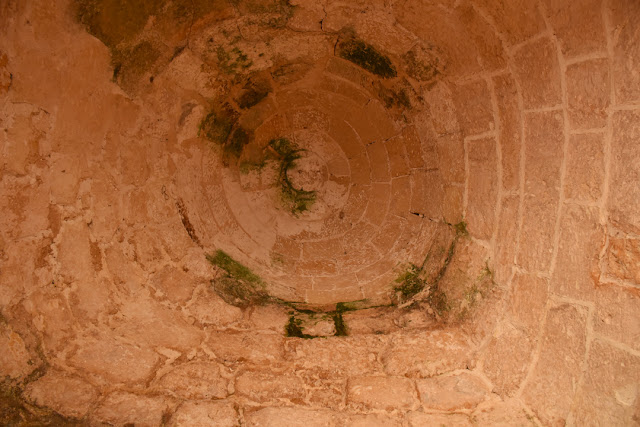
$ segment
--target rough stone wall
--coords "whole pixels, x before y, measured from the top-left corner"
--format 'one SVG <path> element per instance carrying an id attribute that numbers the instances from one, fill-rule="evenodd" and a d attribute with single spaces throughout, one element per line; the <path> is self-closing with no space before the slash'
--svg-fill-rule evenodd
<path id="1" fill-rule="evenodd" d="M 172 26 L 156 17 L 139 26 L 153 35 L 158 61 L 140 70 L 125 59 L 121 76 L 114 75 L 113 53 L 75 20 L 69 4 L 34 1 L 0 3 L 0 374 L 3 378 L 0 421 L 10 423 L 28 417 L 59 424 L 166 425 L 634 425 L 640 423 L 640 30 L 640 5 L 633 0 L 517 1 L 298 2 L 285 23 L 277 21 L 266 42 L 261 19 L 274 22 L 259 2 L 221 3 L 220 10 Z M 276 90 L 243 117 L 264 140 L 328 123 L 315 133 L 339 144 L 319 154 L 346 153 L 326 162 L 336 188 L 349 188 L 348 196 L 330 198 L 357 227 L 350 235 L 335 218 L 311 210 L 306 226 L 273 208 L 257 182 L 226 168 L 217 152 L 198 136 L 198 126 L 214 100 L 234 83 L 208 63 L 202 43 L 222 36 L 206 29 L 221 19 L 229 33 L 239 28 L 249 70 L 272 67 L 276 57 L 293 70 L 272 83 Z M 466 220 L 468 233 L 440 283 L 452 295 L 488 261 L 496 288 L 475 304 L 469 316 L 444 322 L 422 305 L 416 310 L 370 308 L 345 314 L 350 336 L 308 339 L 284 337 L 289 312 L 278 305 L 234 307 L 210 290 L 210 280 L 218 273 L 204 255 L 222 247 L 280 286 L 274 292 L 321 305 L 365 298 L 385 303 L 400 261 L 420 262 L 435 237 L 437 220 L 453 224 Z M 337 33 L 347 26 L 377 49 L 406 64 L 426 56 L 434 67 L 405 69 L 410 110 L 372 98 L 384 92 L 367 71 L 333 55 Z M 311 224 L 320 217 L 356 244 L 345 258 L 334 256 L 344 241 L 334 242 Z M 293 258 L 291 269 L 271 264 L 273 251 Z M 244 221 L 259 214 L 272 215 L 272 222 Z M 294 114 L 309 106 L 327 115 Z M 173 53 L 183 35 L 188 45 Z M 286 121 L 279 123 L 271 112 L 281 112 Z M 296 226 L 298 238 L 285 238 Z"/>

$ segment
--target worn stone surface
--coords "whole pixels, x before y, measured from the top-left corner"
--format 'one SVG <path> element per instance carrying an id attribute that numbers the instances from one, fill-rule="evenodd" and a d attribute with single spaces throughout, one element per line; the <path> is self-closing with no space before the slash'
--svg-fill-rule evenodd
<path id="1" fill-rule="evenodd" d="M 640 350 L 640 325 L 635 317 L 627 315 L 630 312 L 635 312 L 640 307 L 640 290 L 635 288 L 610 285 L 603 285 L 596 288 L 594 322 L 593 327 L 595 332 L 624 344 L 636 350 Z"/>
<path id="2" fill-rule="evenodd" d="M 455 426 L 460 426 L 464 427 L 473 425 L 470 420 L 469 416 L 461 414 L 435 414 L 419 412 L 410 412 L 407 417 L 409 426 L 414 427 L 433 425 L 452 427 Z"/>
<path id="3" fill-rule="evenodd" d="M 407 378 L 385 377 L 355 377 L 349 379 L 347 390 L 347 403 L 357 407 L 362 406 L 366 408 L 389 410 L 398 409 L 402 410 L 415 409 L 418 404 L 418 399 L 413 382 Z"/>
<path id="4" fill-rule="evenodd" d="M 116 425 L 122 425 L 130 423 L 145 426 L 156 426 L 162 423 L 166 413 L 176 404 L 165 397 L 157 397 L 141 396 L 125 392 L 114 392 L 106 397 L 97 407 L 91 415 L 98 420 Z"/>
<path id="5" fill-rule="evenodd" d="M 321 410 L 314 410 L 298 408 L 276 408 L 268 407 L 252 412 L 245 413 L 245 420 L 248 426 L 272 426 L 274 427 L 284 425 L 304 427 L 307 426 L 315 426 L 319 427 L 340 425 L 337 422 L 339 418 L 337 413 L 331 411 Z"/>
<path id="6" fill-rule="evenodd" d="M 601 134 L 583 134 L 573 136 L 568 140 L 565 186 L 565 197 L 574 200 L 595 203 L 599 200 L 602 194 L 603 188 L 605 168 L 604 155 L 604 136 Z"/>
<path id="7" fill-rule="evenodd" d="M 640 284 L 640 239 L 629 236 L 625 236 L 623 233 L 617 232 L 608 237 L 608 243 L 606 251 L 606 270 L 607 274 L 621 280 L 630 281 L 631 283 Z"/>
<path id="8" fill-rule="evenodd" d="M 192 402 L 188 401 L 181 404 L 172 416 L 168 425 L 174 427 L 201 425 L 209 425 L 213 423 L 222 427 L 233 427 L 239 425 L 239 419 L 237 411 L 233 403 L 222 401 L 213 402 L 209 401 L 198 401 Z"/>
<path id="9" fill-rule="evenodd" d="M 29 385 L 25 391 L 27 398 L 35 404 L 41 406 L 49 407 L 65 416 L 80 418 L 85 416 L 98 396 L 96 389 L 88 383 L 80 378 L 55 371 L 50 371 L 42 377 Z"/>
<path id="10" fill-rule="evenodd" d="M 581 366 L 586 350 L 586 328 L 587 316 L 586 309 L 565 304 L 550 309 L 547 316 L 540 354 L 530 379 L 525 387 L 523 395 L 524 400 L 543 422 L 551 424 L 557 424 L 564 423 L 570 412 L 578 381 L 581 375 Z"/>
<path id="11" fill-rule="evenodd" d="M 567 67 L 566 78 L 569 120 L 572 127 L 578 129 L 600 128 L 605 126 L 607 117 L 607 109 L 610 103 L 611 92 L 608 59 L 596 59 L 572 64 Z"/>
<path id="12" fill-rule="evenodd" d="M 595 340 L 592 344 L 588 358 L 584 381 L 577 393 L 573 411 L 569 420 L 577 424 L 592 423 L 600 423 L 617 426 L 632 425 L 638 422 L 638 384 L 640 380 L 640 358 L 628 353 L 600 340 Z"/>
<path id="13" fill-rule="evenodd" d="M 497 165 L 496 144 L 493 138 L 468 141 L 469 177 L 468 198 L 466 216 L 470 234 L 477 238 L 487 240 L 491 239 L 494 229 L 496 218 L 496 208 L 498 188 Z"/>
<path id="14" fill-rule="evenodd" d="M 228 395 L 227 380 L 221 376 L 220 369 L 218 365 L 214 363 L 200 362 L 190 362 L 185 364 L 177 366 L 172 370 L 160 378 L 157 382 L 157 388 L 175 396 L 187 399 L 220 399 L 224 398 Z"/>
<path id="15" fill-rule="evenodd" d="M 550 38 L 546 37 L 531 42 L 519 48 L 514 55 L 514 64 L 516 68 L 516 77 L 519 81 L 525 109 L 530 108 L 550 107 L 561 103 L 560 69 L 556 52 L 556 47 Z"/>
<path id="16" fill-rule="evenodd" d="M 463 369 L 472 368 L 475 363 L 474 348 L 463 333 L 456 331 L 434 331 L 429 333 L 415 334 L 394 334 L 389 347 L 382 356 L 385 372 L 391 375 L 401 375 L 413 377 L 427 377 L 448 372 L 457 369 Z"/>
<path id="17" fill-rule="evenodd" d="M 439 376 L 416 381 L 418 391 L 423 407 L 434 410 L 451 411 L 465 409 L 472 409 L 481 402 L 486 399 L 491 390 L 483 380 L 473 374 L 463 373 L 458 375 L 444 376 Z"/>

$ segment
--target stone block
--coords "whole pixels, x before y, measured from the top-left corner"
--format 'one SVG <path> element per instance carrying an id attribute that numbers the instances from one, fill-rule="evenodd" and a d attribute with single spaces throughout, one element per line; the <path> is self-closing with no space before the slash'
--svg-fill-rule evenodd
<path id="1" fill-rule="evenodd" d="M 369 409 L 377 409 L 390 411 L 396 409 L 405 410 L 416 409 L 418 405 L 418 401 L 413 381 L 407 378 L 389 377 L 372 377 L 358 377 L 350 378 L 348 382 L 347 393 L 347 400 L 348 404 L 358 407 L 363 407 Z"/>
<path id="2" fill-rule="evenodd" d="M 142 396 L 126 392 L 115 392 L 108 395 L 98 406 L 92 413 L 92 418 L 96 420 L 114 425 L 119 425 L 134 424 L 137 426 L 149 427 L 161 425 L 163 421 L 163 417 L 174 405 L 171 399 L 164 397 L 158 397 Z"/>
<path id="3" fill-rule="evenodd" d="M 637 142 L 640 138 L 640 111 L 620 111 L 613 114 L 613 132 L 611 154 L 610 192 L 608 201 L 610 220 L 625 230 L 640 234 L 640 185 L 636 185 L 640 177 L 640 150 L 638 150 Z"/>
<path id="4" fill-rule="evenodd" d="M 364 375 L 381 372 L 383 366 L 378 362 L 379 356 L 387 342 L 386 336 L 362 335 L 349 337 L 330 337 L 325 340 L 291 340 L 287 342 L 287 359 L 292 361 L 294 366 L 298 370 L 308 370 L 316 372 L 323 372 L 337 376 Z"/>
<path id="5" fill-rule="evenodd" d="M 151 276 L 151 282 L 156 289 L 160 292 L 163 297 L 174 303 L 184 303 L 190 299 L 196 285 L 191 275 L 186 272 L 181 268 L 170 266 L 166 266 Z"/>
<path id="6" fill-rule="evenodd" d="M 258 403 L 279 406 L 285 404 L 292 404 L 299 405 L 304 404 L 306 397 L 305 385 L 302 379 L 295 375 L 283 373 L 275 373 L 246 371 L 236 378 L 235 386 L 236 394 L 241 397 Z"/>
<path id="7" fill-rule="evenodd" d="M 640 5 L 636 2 L 631 2 L 624 0 L 615 0 L 607 3 L 611 33 L 609 37 L 615 40 L 613 62 L 613 75 L 615 91 L 615 98 L 618 103 L 637 103 L 640 99 L 640 74 L 636 72 L 640 66 L 640 46 L 637 42 L 639 30 L 637 23 L 640 19 Z"/>
<path id="8" fill-rule="evenodd" d="M 569 57 L 596 52 L 606 51 L 606 41 L 600 0 L 584 0 L 577 2 L 569 0 L 544 0 L 548 18 L 556 36 L 564 56 Z"/>
<path id="9" fill-rule="evenodd" d="M 525 109 L 530 109 L 556 106 L 562 102 L 560 78 L 560 68 L 558 63 L 557 50 L 555 44 L 548 36 L 523 45 L 513 54 L 516 77 L 519 81 Z"/>
<path id="10" fill-rule="evenodd" d="M 569 121 L 572 129 L 582 129 L 601 128 L 606 125 L 607 117 L 607 108 L 609 107 L 611 94 L 609 72 L 609 59 L 595 59 L 568 65 L 566 71 L 566 79 Z"/>
<path id="11" fill-rule="evenodd" d="M 383 141 L 375 141 L 366 145 L 367 152 L 371 166 L 371 181 L 376 182 L 387 182 L 390 180 L 389 159 L 385 145 Z"/>
<path id="12" fill-rule="evenodd" d="M 463 183 L 465 180 L 465 153 L 464 142 L 460 134 L 454 134 L 438 137 L 436 143 L 436 148 L 438 160 L 438 167 L 445 183 Z"/>
<path id="13" fill-rule="evenodd" d="M 338 413 L 326 410 L 315 410 L 299 408 L 284 408 L 266 407 L 253 412 L 245 412 L 245 421 L 247 426 L 252 427 L 279 427 L 283 426 L 298 427 L 334 427 L 340 425 L 339 421 L 341 417 Z"/>
<path id="14" fill-rule="evenodd" d="M 519 223 L 519 211 L 520 199 L 516 196 L 512 196 L 503 198 L 498 221 L 498 228 L 496 244 L 496 257 L 494 277 L 497 283 L 504 284 L 510 279 L 515 257 L 518 227 Z"/>
<path id="15" fill-rule="evenodd" d="M 0 353 L 0 377 L 4 378 L 9 377 L 13 379 L 23 378 L 35 369 L 35 366 L 31 366 L 28 362 L 30 361 L 30 354 L 22 338 L 7 325 L 0 323 L 0 348 L 4 349 Z"/>
<path id="16" fill-rule="evenodd" d="M 451 90 L 453 100 L 462 132 L 466 136 L 478 134 L 492 130 L 494 128 L 493 111 L 490 92 L 485 80 L 479 80 L 471 83 L 459 85 L 452 85 Z"/>
<path id="17" fill-rule="evenodd" d="M 463 205 L 464 187 L 461 185 L 446 185 L 444 188 L 442 211 L 444 219 L 447 223 L 456 224 L 462 221 L 463 217 Z"/>
<path id="18" fill-rule="evenodd" d="M 75 342 L 79 349 L 70 357 L 70 364 L 91 374 L 97 375 L 111 382 L 133 384 L 145 381 L 150 377 L 159 361 L 159 356 L 151 348 L 130 344 L 122 341 L 115 336 L 102 334 L 95 337 L 81 338 Z"/>
<path id="19" fill-rule="evenodd" d="M 560 182 L 560 170 L 562 159 L 564 137 L 563 132 L 563 122 L 561 114 L 556 112 L 529 113 L 525 117 L 525 186 L 524 215 L 517 261 L 519 265 L 532 272 L 537 271 L 546 271 L 549 267 L 552 255 L 552 247 L 549 243 L 553 241 L 558 207 Z"/>
<path id="20" fill-rule="evenodd" d="M 520 178 L 521 127 L 522 125 L 519 110 L 517 88 L 513 76 L 509 74 L 494 77 L 494 89 L 497 102 L 497 112 L 499 120 L 499 132 L 498 136 L 502 153 L 502 184 L 504 189 L 509 190 L 515 190 L 519 188 Z"/>
<path id="21" fill-rule="evenodd" d="M 225 401 L 186 401 L 180 405 L 171 418 L 168 424 L 169 427 L 180 427 L 203 426 L 210 425 L 215 422 L 215 425 L 221 427 L 235 427 L 240 425 L 236 408 L 233 403 Z"/>
<path id="22" fill-rule="evenodd" d="M 469 427 L 473 426 L 468 415 L 462 414 L 437 414 L 418 412 L 409 412 L 407 416 L 408 424 L 411 427 L 436 426 L 443 427 Z"/>
<path id="23" fill-rule="evenodd" d="M 578 382 L 582 373 L 582 364 L 586 349 L 586 334 L 587 312 L 585 308 L 565 304 L 550 309 L 547 315 L 539 358 L 523 393 L 523 400 L 536 414 L 543 423 L 551 425 L 560 425 L 565 423 L 570 411 Z"/>
<path id="24" fill-rule="evenodd" d="M 458 369 L 471 369 L 475 364 L 475 349 L 464 334 L 460 331 L 436 330 L 417 334 L 413 333 L 393 334 L 390 345 L 383 355 L 382 359 L 386 373 L 390 375 L 423 378 L 441 374 Z"/>
<path id="25" fill-rule="evenodd" d="M 640 286 L 640 239 L 632 237 L 621 232 L 617 232 L 609 236 L 605 257 L 606 263 L 606 274 L 619 280 L 627 281 Z"/>
<path id="26" fill-rule="evenodd" d="M 469 141 L 467 145 L 469 166 L 468 198 L 466 216 L 469 233 L 474 237 L 485 240 L 490 240 L 493 234 L 496 218 L 496 207 L 498 191 L 497 163 L 496 146 L 494 138 Z"/>
<path id="27" fill-rule="evenodd" d="M 518 400 L 495 401 L 491 401 L 480 404 L 477 409 L 473 412 L 472 416 L 477 426 L 508 427 L 514 426 L 523 427 L 532 427 L 540 425 L 526 411 Z"/>
<path id="28" fill-rule="evenodd" d="M 345 427 L 399 427 L 403 426 L 401 418 L 380 414 L 368 414 L 364 415 L 349 415 L 343 422 Z"/>
<path id="29" fill-rule="evenodd" d="M 494 385 L 494 392 L 502 396 L 513 396 L 526 376 L 532 357 L 532 353 L 535 347 L 535 337 L 528 334 L 508 323 L 504 322 L 499 328 L 487 347 L 483 364 L 483 371 Z"/>
<path id="30" fill-rule="evenodd" d="M 153 388 L 160 390 L 164 390 L 172 395 L 185 399 L 224 399 L 228 394 L 228 381 L 221 376 L 220 369 L 218 365 L 214 363 L 194 361 L 177 366 L 157 380 Z"/>
<path id="31" fill-rule="evenodd" d="M 622 343 L 640 352 L 640 323 L 637 318 L 640 314 L 640 289 L 613 285 L 601 285 L 596 288 L 595 301 L 596 304 L 593 324 L 594 332 Z"/>
<path id="32" fill-rule="evenodd" d="M 519 329 L 526 331 L 527 335 L 532 336 L 536 335 L 540 326 L 540 320 L 544 315 L 545 308 L 549 294 L 549 287 L 548 280 L 526 273 L 516 273 L 513 278 L 509 300 L 508 308 L 509 320 Z"/>
<path id="33" fill-rule="evenodd" d="M 599 210 L 595 208 L 566 204 L 562 214 L 560 229 L 560 239 L 556 262 L 551 281 L 551 288 L 554 293 L 572 298 L 593 301 L 596 286 L 600 275 L 599 256 L 605 241 L 604 231 L 599 219 Z"/>
<path id="34" fill-rule="evenodd" d="M 604 134 L 580 134 L 571 136 L 568 143 L 565 183 L 565 197 L 574 200 L 591 203 L 597 203 L 601 197 L 604 184 L 605 163 L 604 158 Z"/>
<path id="35" fill-rule="evenodd" d="M 283 338 L 281 334 L 261 333 L 212 332 L 206 344 L 215 354 L 218 360 L 226 364 L 246 363 L 259 364 L 263 365 L 270 363 L 274 363 L 282 360 L 283 352 Z"/>
<path id="36" fill-rule="evenodd" d="M 637 424 L 640 415 L 638 411 L 638 403 L 640 399 L 640 390 L 638 386 L 640 382 L 640 357 L 630 354 L 607 343 L 596 339 L 591 345 L 584 380 L 576 396 L 572 415 L 569 421 L 576 425 L 591 425 L 628 426 Z"/>
<path id="37" fill-rule="evenodd" d="M 77 280 L 89 280 L 95 273 L 92 261 L 89 237 L 89 230 L 87 226 L 83 221 L 77 222 L 66 222 L 61 228 L 57 245 L 58 259 L 63 277 L 70 282 Z"/>
<path id="38" fill-rule="evenodd" d="M 431 113 L 430 116 L 434 130 L 437 135 L 441 135 L 454 134 L 460 132 L 460 126 L 457 118 L 456 107 L 453 101 L 451 90 L 445 83 L 440 82 L 422 94 L 429 107 Z"/>
<path id="39" fill-rule="evenodd" d="M 210 286 L 205 286 L 197 290 L 193 298 L 183 311 L 202 325 L 214 325 L 217 327 L 224 327 L 232 324 L 241 321 L 243 317 L 243 312 L 239 307 L 233 306 L 227 303 L 220 297 L 215 292 Z"/>
<path id="40" fill-rule="evenodd" d="M 533 36 L 545 30 L 545 24 L 543 19 L 536 4 L 526 0 L 480 0 L 476 3 L 490 16 L 497 26 L 498 32 L 502 34 L 510 45 L 521 43 Z"/>
<path id="41" fill-rule="evenodd" d="M 28 400 L 39 406 L 43 406 L 48 407 L 58 412 L 64 416 L 81 418 L 85 416 L 98 396 L 95 388 L 85 381 L 77 377 L 68 375 L 57 371 L 49 371 L 45 375 L 34 382 L 29 384 L 25 390 L 25 395 Z"/>
<path id="42" fill-rule="evenodd" d="M 418 380 L 416 382 L 421 402 L 424 407 L 433 410 L 447 411 L 466 410 L 475 408 L 478 404 L 486 399 L 491 390 L 483 380 L 476 376 L 470 373 L 465 372 L 458 375 L 453 375 L 441 376 Z"/>

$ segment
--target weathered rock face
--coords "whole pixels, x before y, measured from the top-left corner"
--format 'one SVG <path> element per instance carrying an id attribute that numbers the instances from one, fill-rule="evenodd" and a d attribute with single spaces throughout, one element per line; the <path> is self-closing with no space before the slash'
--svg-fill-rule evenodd
<path id="1" fill-rule="evenodd" d="M 0 6 L 0 424 L 342 426 L 640 424 L 640 36 L 640 5 L 634 0 L 525 1 L 463 0 L 354 1 L 260 0 L 6 1 Z"/>

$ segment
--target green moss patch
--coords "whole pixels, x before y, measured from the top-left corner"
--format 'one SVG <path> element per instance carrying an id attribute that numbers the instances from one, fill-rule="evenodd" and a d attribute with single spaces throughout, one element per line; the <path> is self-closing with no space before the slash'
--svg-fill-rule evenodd
<path id="1" fill-rule="evenodd" d="M 218 66 L 223 73 L 231 75 L 238 73 L 240 71 L 248 69 L 253 63 L 244 52 L 237 47 L 233 47 L 230 51 L 225 50 L 222 46 L 218 46 L 216 50 L 216 55 L 218 62 Z"/>
<path id="2" fill-rule="evenodd" d="M 399 284 L 393 288 L 402 295 L 402 299 L 408 299 L 417 294 L 425 288 L 427 284 L 420 276 L 422 269 L 414 264 L 411 263 L 403 273 L 394 281 Z"/>
<path id="3" fill-rule="evenodd" d="M 241 92 L 237 99 L 238 106 L 243 109 L 246 109 L 254 106 L 267 97 L 271 90 L 269 82 L 266 78 L 256 77 L 251 77 L 243 87 Z"/>
<path id="4" fill-rule="evenodd" d="M 295 188 L 288 177 L 288 171 L 295 166 L 296 160 L 300 159 L 304 150 L 297 147 L 297 145 L 286 138 L 279 138 L 270 141 L 269 146 L 276 154 L 280 162 L 278 181 L 281 188 L 282 197 L 289 210 L 295 215 L 306 211 L 315 203 L 316 197 L 316 191 L 311 191 Z"/>
<path id="5" fill-rule="evenodd" d="M 198 136 L 204 137 L 210 141 L 221 145 L 225 144 L 229 137 L 235 123 L 235 117 L 231 114 L 227 112 L 218 112 L 211 111 L 201 122 L 199 126 Z"/>
<path id="6" fill-rule="evenodd" d="M 316 338 L 316 337 L 304 333 L 302 326 L 301 327 L 302 322 L 300 319 L 296 319 L 294 315 L 291 315 L 288 322 L 285 327 L 285 336 L 290 337 L 309 339 Z"/>
<path id="7" fill-rule="evenodd" d="M 263 305 L 269 302 L 271 298 L 266 291 L 266 285 L 259 276 L 254 273 L 247 267 L 243 265 L 221 250 L 217 250 L 215 254 L 206 256 L 207 260 L 213 265 L 224 271 L 224 275 L 211 281 L 216 293 L 222 297 L 227 303 L 241 307 L 253 304 Z"/>
<path id="8" fill-rule="evenodd" d="M 389 78 L 396 77 L 397 73 L 395 68 L 389 58 L 378 51 L 371 45 L 359 39 L 353 38 L 349 38 L 339 42 L 337 46 L 339 56 L 351 62 L 372 73 L 385 78 Z"/>

